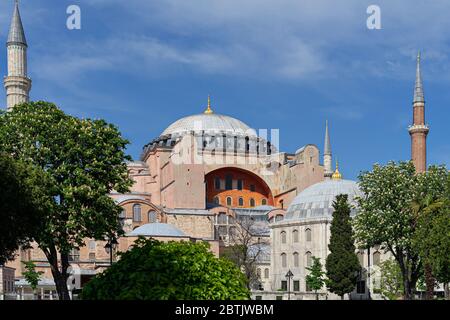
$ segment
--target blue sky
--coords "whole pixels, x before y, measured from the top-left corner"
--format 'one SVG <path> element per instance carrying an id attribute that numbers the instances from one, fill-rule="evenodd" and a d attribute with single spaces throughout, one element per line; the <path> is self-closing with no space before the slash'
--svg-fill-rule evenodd
<path id="1" fill-rule="evenodd" d="M 412 100 L 415 72 L 415 58 L 418 49 L 422 49 L 422 66 L 427 107 L 426 119 L 431 128 L 428 140 L 428 163 L 449 164 L 450 76 L 450 0 L 418 1 L 349 0 L 343 1 L 321 0 L 118 0 L 21 0 L 21 12 L 29 46 L 29 74 L 33 81 L 31 99 L 52 101 L 69 113 L 80 117 L 103 118 L 118 125 L 124 136 L 130 140 L 129 153 L 137 160 L 143 145 L 157 136 L 171 123 L 181 117 L 203 111 L 210 93 L 214 111 L 241 119 L 255 129 L 280 129 L 280 144 L 283 151 L 291 152 L 308 143 L 316 144 L 322 151 L 325 119 L 329 119 L 333 154 L 339 158 L 341 170 L 346 178 L 355 179 L 360 171 L 370 169 L 374 162 L 385 163 L 390 160 L 406 160 L 410 158 L 410 140 L 407 129 L 412 117 Z M 66 29 L 66 8 L 72 4 L 80 5 L 82 13 L 82 30 Z M 13 0 L 0 2 L 0 41 L 6 41 Z M 366 29 L 367 7 L 375 3 L 381 7 L 382 30 Z M 0 72 L 6 74 L 6 50 L 0 50 Z M 5 102 L 3 89 L 0 98 Z"/>

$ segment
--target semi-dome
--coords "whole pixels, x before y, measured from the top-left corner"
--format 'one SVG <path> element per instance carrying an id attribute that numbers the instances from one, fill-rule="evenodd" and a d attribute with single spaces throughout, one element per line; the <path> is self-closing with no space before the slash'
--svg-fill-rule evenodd
<path id="1" fill-rule="evenodd" d="M 137 228 L 131 232 L 126 235 L 129 236 L 143 236 L 164 237 L 186 237 L 185 233 L 173 225 L 164 223 L 149 223 L 141 226 Z"/>
<path id="2" fill-rule="evenodd" d="M 309 187 L 296 196 L 290 205 L 284 218 L 284 220 L 295 220 L 332 218 L 332 214 L 334 210 L 332 204 L 338 194 L 347 194 L 350 203 L 352 207 L 351 215 L 354 216 L 356 213 L 356 202 L 355 197 L 363 195 L 355 181 L 347 180 L 325 180 Z"/>

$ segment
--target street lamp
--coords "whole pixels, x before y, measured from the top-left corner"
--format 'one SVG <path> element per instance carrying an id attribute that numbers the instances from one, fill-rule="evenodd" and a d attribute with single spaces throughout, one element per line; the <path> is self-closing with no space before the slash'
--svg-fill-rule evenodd
<path id="1" fill-rule="evenodd" d="M 285 276 L 288 280 L 288 300 L 290 300 L 290 286 L 291 278 L 294 276 L 291 270 L 289 270 Z"/>
<path id="2" fill-rule="evenodd" d="M 109 238 L 107 243 L 106 243 L 104 247 L 107 253 L 109 253 L 110 257 L 110 266 L 112 265 L 113 261 L 113 252 L 118 243 L 115 237 L 113 236 Z"/>

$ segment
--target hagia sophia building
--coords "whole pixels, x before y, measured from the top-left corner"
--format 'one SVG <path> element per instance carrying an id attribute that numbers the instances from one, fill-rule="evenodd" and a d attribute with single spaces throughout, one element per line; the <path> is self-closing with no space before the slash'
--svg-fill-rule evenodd
<path id="1" fill-rule="evenodd" d="M 235 242 L 234 233 L 238 225 L 249 222 L 256 240 L 258 281 L 252 285 L 252 298 L 258 299 L 296 299 L 315 299 L 314 293 L 306 286 L 305 277 L 313 256 L 320 258 L 323 265 L 327 255 L 333 209 L 332 203 L 337 194 L 348 194 L 351 202 L 355 205 L 355 197 L 361 195 L 357 183 L 343 178 L 336 163 L 334 170 L 329 127 L 326 122 L 323 151 L 314 144 L 305 145 L 292 154 L 278 150 L 277 133 L 257 132 L 240 120 L 217 113 L 209 98 L 206 106 L 198 110 L 199 113 L 176 120 L 157 137 L 144 146 L 139 161 L 128 162 L 128 173 L 135 183 L 128 194 L 110 194 L 123 209 L 120 217 L 126 236 L 118 238 L 111 255 L 111 245 L 106 241 L 87 239 L 84 247 L 72 250 L 70 260 L 80 278 L 77 288 L 110 265 L 110 256 L 115 261 L 115 252 L 127 250 L 139 235 L 165 241 L 207 241 L 215 255 L 221 256 L 225 249 Z M 16 1 L 7 42 L 8 72 L 4 80 L 7 97 L 7 111 L 19 103 L 28 102 L 32 83 L 27 74 L 27 44 L 18 5 Z M 23 276 L 24 267 L 21 261 L 34 261 L 38 270 L 43 272 L 38 288 L 38 293 L 42 299 L 57 299 L 49 265 L 43 253 L 36 247 L 18 251 L 17 259 L 0 268 L 0 297 L 15 294 L 21 299 L 32 291 Z M 412 158 L 419 172 L 426 169 L 426 138 L 429 129 L 424 120 L 425 109 L 420 66 L 420 56 L 418 56 L 413 110 L 414 120 L 409 129 L 412 141 Z M 370 275 L 388 255 L 376 247 L 357 251 L 363 270 L 352 298 L 367 299 L 373 285 Z M 337 298 L 325 289 L 320 291 L 322 300 Z M 290 270 L 293 276 L 289 279 L 285 276 Z M 355 206 L 351 215 L 358 214 Z"/>

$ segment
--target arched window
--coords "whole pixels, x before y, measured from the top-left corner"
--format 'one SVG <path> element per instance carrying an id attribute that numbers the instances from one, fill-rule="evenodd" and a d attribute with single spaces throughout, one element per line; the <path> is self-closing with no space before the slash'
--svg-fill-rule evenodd
<path id="1" fill-rule="evenodd" d="M 232 198 L 231 197 L 227 197 L 226 200 L 227 207 L 228 206 L 232 206 Z"/>
<path id="2" fill-rule="evenodd" d="M 258 279 L 261 279 L 261 269 L 259 268 L 257 268 L 257 275 Z"/>
<path id="3" fill-rule="evenodd" d="M 379 251 L 377 251 L 373 253 L 373 265 L 377 265 L 380 264 L 381 254 Z"/>
<path id="4" fill-rule="evenodd" d="M 299 242 L 299 231 L 297 230 L 293 230 L 293 242 L 295 243 Z"/>
<path id="5" fill-rule="evenodd" d="M 232 176 L 231 174 L 227 174 L 225 178 L 225 190 L 232 190 Z"/>
<path id="6" fill-rule="evenodd" d="M 267 205 L 267 199 L 263 198 L 261 202 L 261 205 Z"/>
<path id="7" fill-rule="evenodd" d="M 219 197 L 217 196 L 216 195 L 213 199 L 214 204 L 219 205 L 220 203 Z"/>
<path id="8" fill-rule="evenodd" d="M 284 200 L 280 200 L 279 203 L 280 208 L 283 209 L 284 207 Z"/>
<path id="9" fill-rule="evenodd" d="M 312 240 L 312 233 L 311 229 L 307 228 L 305 231 L 306 241 L 309 242 Z"/>
<path id="10" fill-rule="evenodd" d="M 286 268 L 287 266 L 287 255 L 284 253 L 282 253 L 281 256 L 281 263 L 283 268 Z"/>
<path id="11" fill-rule="evenodd" d="M 238 202 L 239 207 L 240 206 L 244 206 L 244 199 L 241 197 L 239 197 Z"/>
<path id="12" fill-rule="evenodd" d="M 307 267 L 311 267 L 312 263 L 312 256 L 311 252 L 307 251 L 309 252 L 306 252 L 305 257 L 306 255 L 306 265 Z"/>
<path id="13" fill-rule="evenodd" d="M 215 189 L 218 190 L 222 189 L 221 188 L 220 178 L 218 177 L 217 176 L 214 180 Z"/>
<path id="14" fill-rule="evenodd" d="M 148 219 L 149 223 L 156 223 L 157 221 L 157 215 L 156 211 L 152 210 L 151 209 L 148 213 Z"/>
<path id="15" fill-rule="evenodd" d="M 136 222 L 140 222 L 142 221 L 141 212 L 141 205 L 139 204 L 135 204 L 133 207 L 133 221 Z"/>
<path id="16" fill-rule="evenodd" d="M 250 207 L 255 207 L 255 201 L 252 197 L 250 200 Z"/>
<path id="17" fill-rule="evenodd" d="M 275 220 L 277 222 L 283 220 L 283 215 L 276 215 Z"/>
<path id="18" fill-rule="evenodd" d="M 283 231 L 280 233 L 281 239 L 281 243 L 285 244 L 286 242 L 286 233 L 287 232 Z"/>
<path id="19" fill-rule="evenodd" d="M 357 253 L 357 257 L 360 264 L 362 267 L 364 264 L 364 252 L 363 250 L 359 250 Z"/>
<path id="20" fill-rule="evenodd" d="M 296 252 L 294 252 L 293 255 L 294 263 L 294 267 L 299 267 L 299 254 Z"/>
<path id="21" fill-rule="evenodd" d="M 264 273 L 264 278 L 267 279 L 269 278 L 269 268 L 265 268 Z"/>

